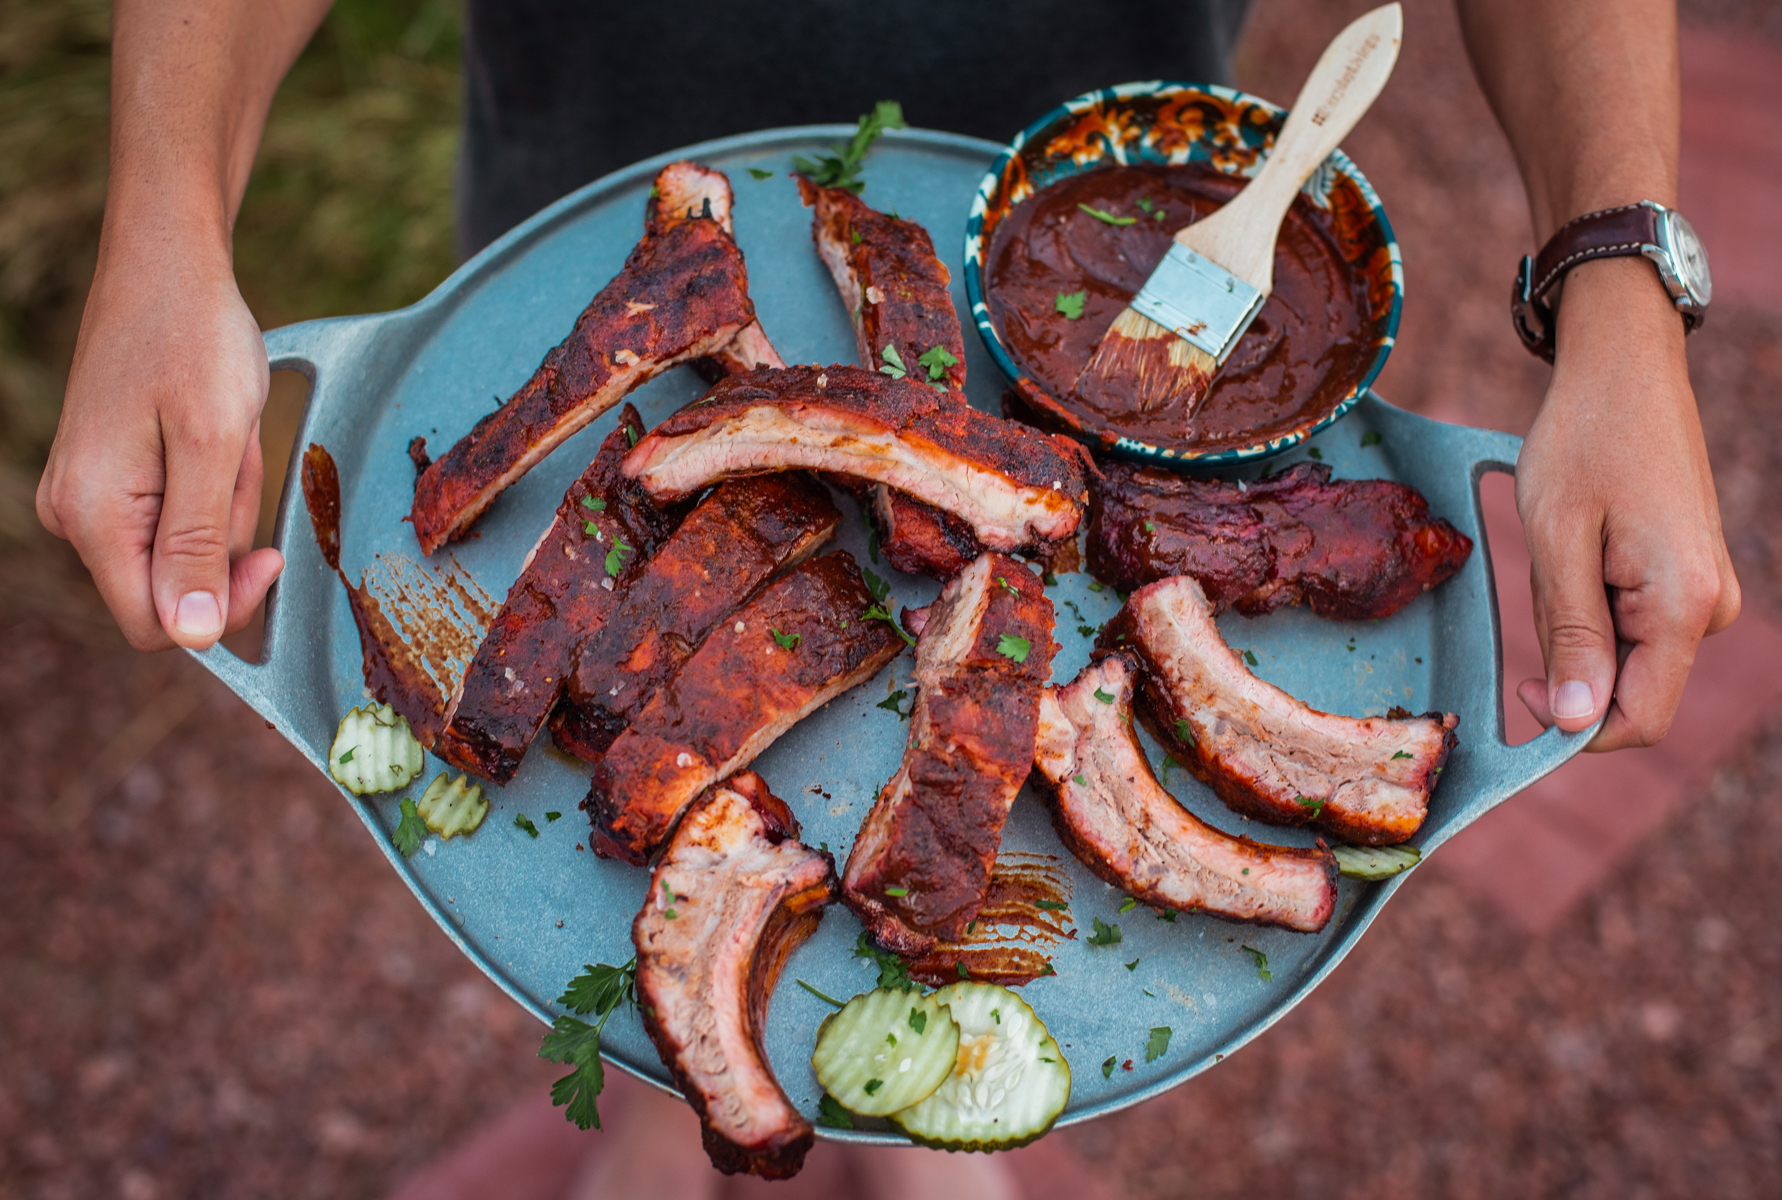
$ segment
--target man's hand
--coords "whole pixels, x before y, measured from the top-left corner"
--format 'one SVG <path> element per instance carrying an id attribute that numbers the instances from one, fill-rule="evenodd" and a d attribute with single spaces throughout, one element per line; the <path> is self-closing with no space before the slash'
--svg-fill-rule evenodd
<path id="1" fill-rule="evenodd" d="M 277 550 L 251 551 L 263 476 L 257 429 L 270 378 L 260 331 L 235 287 L 225 249 L 167 230 L 145 249 L 107 244 L 86 307 L 57 435 L 37 495 L 37 512 L 48 530 L 73 542 L 129 642 L 140 649 L 201 648 L 246 624 L 283 564 Z"/>
<path id="2" fill-rule="evenodd" d="M 1723 541 L 1715 492 L 1684 359 L 1682 323 L 1647 261 L 1618 258 L 1583 264 L 1568 274 L 1559 319 L 1559 351 L 1547 398 L 1520 454 L 1516 480 L 1518 503 L 1533 561 L 1531 577 L 1535 620 L 1549 678 L 1523 681 L 1517 693 L 1541 723 L 1573 731 L 1587 728 L 1608 708 L 1608 719 L 1588 749 L 1605 750 L 1656 743 L 1669 729 L 1700 639 L 1730 625 L 1740 609 L 1740 591 Z"/>

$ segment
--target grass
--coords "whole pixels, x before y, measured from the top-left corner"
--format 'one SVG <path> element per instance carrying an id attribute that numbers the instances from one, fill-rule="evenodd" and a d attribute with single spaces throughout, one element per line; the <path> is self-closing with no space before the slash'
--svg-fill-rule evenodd
<path id="1" fill-rule="evenodd" d="M 339 0 L 277 94 L 237 225 L 234 252 L 242 292 L 264 328 L 319 316 L 383 310 L 413 303 L 454 267 L 451 187 L 459 108 L 459 14 L 453 0 Z M 109 5 L 88 0 L 8 0 L 0 10 L 0 543 L 22 544 L 36 535 L 32 496 L 54 431 L 85 294 L 90 283 L 103 208 L 108 137 Z"/>

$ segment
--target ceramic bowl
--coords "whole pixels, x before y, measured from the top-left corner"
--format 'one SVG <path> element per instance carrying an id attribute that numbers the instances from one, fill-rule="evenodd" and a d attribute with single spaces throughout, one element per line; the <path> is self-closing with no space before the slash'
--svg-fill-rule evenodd
<path id="1" fill-rule="evenodd" d="M 1211 466 L 1265 458 L 1287 450 L 1348 413 L 1382 368 L 1394 343 L 1403 299 L 1403 272 L 1399 248 L 1386 215 L 1371 185 L 1342 150 L 1332 153 L 1301 189 L 1312 204 L 1331 214 L 1331 227 L 1344 257 L 1366 279 L 1374 353 L 1365 370 L 1333 405 L 1306 414 L 1296 427 L 1247 445 L 1196 449 L 1192 444 L 1158 445 L 1123 435 L 1054 399 L 1022 370 L 999 337 L 985 296 L 984 259 L 1000 223 L 1015 206 L 1059 179 L 1105 167 L 1142 163 L 1177 164 L 1203 161 L 1231 175 L 1253 176 L 1282 125 L 1286 112 L 1265 100 L 1219 86 L 1150 81 L 1100 89 L 1065 102 L 1017 135 L 982 178 L 968 215 L 964 252 L 965 284 L 972 315 L 988 351 L 1016 389 L 1034 421 L 1069 434 L 1102 451 L 1170 467 Z"/>

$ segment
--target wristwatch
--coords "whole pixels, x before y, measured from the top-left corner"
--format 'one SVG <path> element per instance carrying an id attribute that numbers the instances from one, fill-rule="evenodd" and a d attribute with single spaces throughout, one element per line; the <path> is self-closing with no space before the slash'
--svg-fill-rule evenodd
<path id="1" fill-rule="evenodd" d="M 1655 202 L 1645 201 L 1580 216 L 1561 227 L 1537 256 L 1524 256 L 1511 298 L 1512 316 L 1516 331 L 1529 351 L 1551 362 L 1554 358 L 1554 309 L 1545 297 L 1572 266 L 1595 258 L 1642 255 L 1651 261 L 1684 321 L 1686 333 L 1702 325 L 1713 290 L 1707 254 L 1693 228 L 1680 213 Z"/>

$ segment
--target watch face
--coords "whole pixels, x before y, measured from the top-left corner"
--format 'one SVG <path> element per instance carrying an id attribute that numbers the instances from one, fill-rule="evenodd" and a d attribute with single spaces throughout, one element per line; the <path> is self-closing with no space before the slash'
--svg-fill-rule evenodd
<path id="1" fill-rule="evenodd" d="M 1704 308 L 1710 303 L 1712 292 L 1712 278 L 1705 249 L 1689 222 L 1678 212 L 1672 210 L 1665 213 L 1669 246 L 1676 269 L 1690 298 L 1697 307 Z"/>

